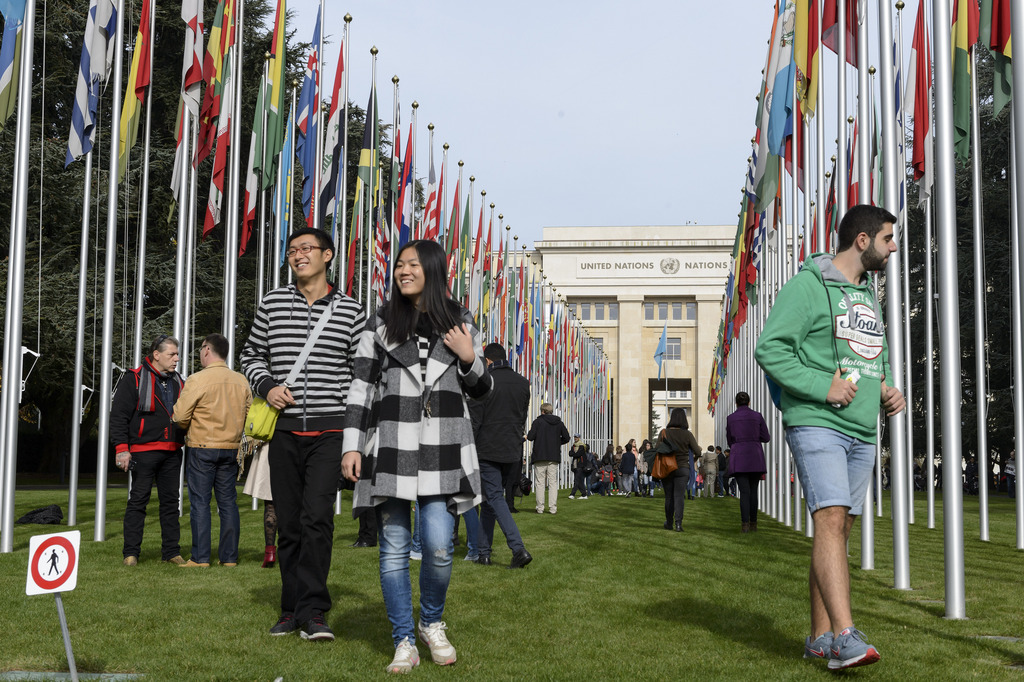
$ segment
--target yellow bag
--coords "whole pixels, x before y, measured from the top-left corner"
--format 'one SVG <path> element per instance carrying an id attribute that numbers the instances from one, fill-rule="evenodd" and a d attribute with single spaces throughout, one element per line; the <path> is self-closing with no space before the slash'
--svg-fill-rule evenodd
<path id="1" fill-rule="evenodd" d="M 246 417 L 244 432 L 247 437 L 263 441 L 270 441 L 274 433 L 279 410 L 270 405 L 263 397 L 254 397 Z"/>

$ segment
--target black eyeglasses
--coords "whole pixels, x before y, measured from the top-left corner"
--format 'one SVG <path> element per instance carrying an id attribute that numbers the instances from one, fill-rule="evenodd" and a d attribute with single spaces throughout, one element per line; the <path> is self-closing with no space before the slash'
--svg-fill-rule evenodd
<path id="1" fill-rule="evenodd" d="M 298 254 L 308 255 L 313 249 L 323 250 L 324 247 L 307 244 L 304 244 L 298 247 L 289 248 L 286 252 L 286 257 L 291 258 Z"/>

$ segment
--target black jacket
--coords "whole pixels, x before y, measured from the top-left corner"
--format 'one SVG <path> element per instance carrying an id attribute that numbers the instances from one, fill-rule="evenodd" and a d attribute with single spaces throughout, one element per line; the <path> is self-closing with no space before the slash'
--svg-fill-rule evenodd
<path id="1" fill-rule="evenodd" d="M 163 375 L 143 371 L 141 366 L 125 373 L 118 383 L 113 396 L 109 420 L 110 438 L 116 453 L 161 450 L 176 450 L 183 444 L 184 434 L 171 419 L 173 408 L 181 389 L 181 377 L 175 372 Z M 161 388 L 154 387 L 153 412 L 143 412 L 138 409 L 140 381 L 158 381 L 164 383 Z M 162 397 L 164 391 L 171 397 L 168 401 Z"/>
<path id="2" fill-rule="evenodd" d="M 561 446 L 571 441 L 570 436 L 562 420 L 554 414 L 542 414 L 534 420 L 527 435 L 527 439 L 533 442 L 533 463 L 548 462 L 561 462 Z"/>
<path id="3" fill-rule="evenodd" d="M 493 363 L 489 370 L 493 384 L 491 390 L 482 401 L 470 400 L 469 404 L 479 460 L 500 463 L 519 462 L 522 458 L 523 435 L 530 397 L 530 382 L 505 363 Z"/>

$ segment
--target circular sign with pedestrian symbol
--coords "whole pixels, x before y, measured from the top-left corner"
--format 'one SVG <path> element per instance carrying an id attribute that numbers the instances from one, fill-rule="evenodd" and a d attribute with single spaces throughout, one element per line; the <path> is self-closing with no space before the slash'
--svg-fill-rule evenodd
<path id="1" fill-rule="evenodd" d="M 26 595 L 32 595 L 71 591 L 76 587 L 78 567 L 78 553 L 80 541 L 80 530 L 71 532 L 32 537 L 30 543 L 29 562 L 26 589 Z"/>

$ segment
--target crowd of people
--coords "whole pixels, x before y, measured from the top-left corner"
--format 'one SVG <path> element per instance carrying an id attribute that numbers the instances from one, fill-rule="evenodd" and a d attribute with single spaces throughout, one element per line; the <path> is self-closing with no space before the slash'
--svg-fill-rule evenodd
<path id="1" fill-rule="evenodd" d="M 522 473 L 522 452 L 527 443 L 536 486 L 536 513 L 558 513 L 558 472 L 566 444 L 573 474 L 570 500 L 599 496 L 652 497 L 658 485 L 665 491 L 665 529 L 681 532 L 686 499 L 739 495 L 742 533 L 757 531 L 757 486 L 766 472 L 763 444 L 771 439 L 763 417 L 750 407 L 750 395 L 739 391 L 726 427 L 727 447 L 698 445 L 683 409 L 674 409 L 655 440 L 606 446 L 600 459 L 578 433 L 572 436 L 547 402 L 526 430 L 530 383 L 510 366 L 502 345 L 484 344 L 469 312 L 449 295 L 445 252 L 435 241 L 415 240 L 401 247 L 394 265 L 392 294 L 371 319 L 326 278 L 334 247 L 324 232 L 303 227 L 290 235 L 286 256 L 295 281 L 265 295 L 240 358 L 244 376 L 227 368 L 228 340 L 217 333 L 206 336 L 199 351 L 203 370 L 183 381 L 177 371 L 179 341 L 161 334 L 140 367 L 124 375 L 113 396 L 110 429 L 118 467 L 133 474 L 124 519 L 124 565 L 138 565 L 147 503 L 154 483 L 159 491 L 162 560 L 188 569 L 211 566 L 210 499 L 215 493 L 220 517 L 218 556 L 223 567 L 237 565 L 239 525 L 235 486 L 245 429 L 256 410 L 276 413 L 276 425 L 249 470 L 255 496 L 266 500 L 267 565 L 278 565 L 281 577 L 280 612 L 269 633 L 326 642 L 335 638 L 325 616 L 333 604 L 327 584 L 333 547 L 335 499 L 342 479 L 353 486 L 353 516 L 360 521 L 360 547 L 379 546 L 379 578 L 395 651 L 387 672 L 406 673 L 420 663 L 417 640 L 427 646 L 436 665 L 450 665 L 458 660 L 443 619 L 458 519 L 466 516 L 467 558 L 488 567 L 497 522 L 513 555 L 509 568 L 522 569 L 533 560 L 517 527 L 510 491 Z M 869 273 L 883 269 L 896 244 L 892 240 L 894 217 L 878 208 L 851 207 L 840 224 L 838 254 L 812 256 L 781 291 L 757 344 L 755 357 L 775 387 L 789 444 L 815 526 L 810 576 L 811 626 L 803 652 L 837 669 L 874 663 L 881 657 L 853 624 L 845 544 L 862 502 L 872 467 L 878 410 L 895 415 L 906 405 L 900 392 L 888 386 L 882 318 Z M 181 556 L 177 515 L 178 477 L 185 445 L 193 545 L 188 562 Z M 419 621 L 415 620 L 410 563 L 419 560 Z"/>

